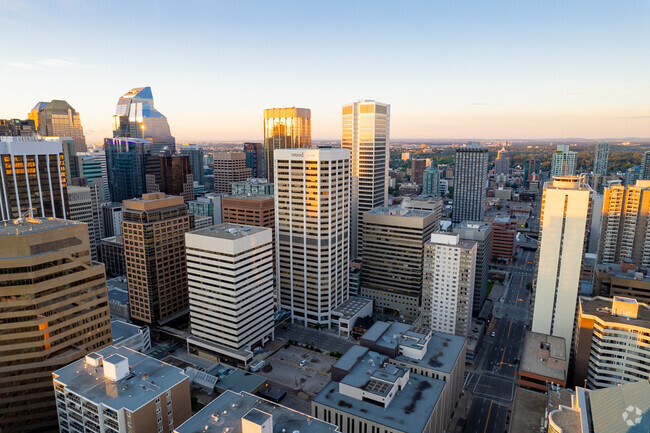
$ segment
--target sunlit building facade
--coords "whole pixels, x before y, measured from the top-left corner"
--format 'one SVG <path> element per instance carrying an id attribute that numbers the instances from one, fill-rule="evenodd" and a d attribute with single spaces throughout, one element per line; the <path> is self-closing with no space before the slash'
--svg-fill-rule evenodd
<path id="1" fill-rule="evenodd" d="M 74 141 L 74 147 L 77 152 L 85 152 L 87 149 L 86 142 L 79 114 L 70 104 L 63 100 L 54 100 L 48 103 L 39 101 L 29 114 L 29 118 L 33 120 L 39 135 L 46 137 L 71 137 Z"/>
<path id="2" fill-rule="evenodd" d="M 608 167 L 608 160 L 610 152 L 609 143 L 607 142 L 599 142 L 596 149 L 594 165 L 593 173 L 602 176 L 606 176 Z"/>
<path id="3" fill-rule="evenodd" d="M 368 100 L 345 104 L 342 109 L 342 136 L 341 147 L 350 151 L 350 169 L 351 183 L 350 258 L 362 257 L 363 233 L 363 213 L 378 207 L 386 206 L 388 199 L 388 180 L 390 121 L 390 105 Z"/>
<path id="4" fill-rule="evenodd" d="M 277 259 L 277 286 L 279 290 L 279 308 L 292 312 L 292 320 L 306 325 L 331 327 L 333 310 L 348 299 L 349 253 L 348 249 L 350 192 L 349 151 L 340 149 L 282 149 L 274 152 L 276 177 L 275 188 L 275 215 Z"/>
<path id="5" fill-rule="evenodd" d="M 550 177 L 560 176 L 571 176 L 575 175 L 577 156 L 577 152 L 569 150 L 571 146 L 562 144 L 557 146 L 557 150 L 552 155 L 552 163 Z"/>
<path id="6" fill-rule="evenodd" d="M 154 107 L 153 95 L 150 87 L 139 87 L 131 90 L 119 98 L 113 120 L 113 137 L 138 138 L 148 139 L 152 144 L 152 154 L 162 153 L 175 154 L 175 139 L 171 134 L 167 118 Z"/>
<path id="7" fill-rule="evenodd" d="M 274 182 L 274 150 L 279 149 L 308 148 L 311 146 L 311 110 L 304 108 L 288 107 L 286 108 L 273 108 L 264 110 L 264 153 L 266 177 L 269 182 Z"/>
<path id="8" fill-rule="evenodd" d="M 246 155 L 242 152 L 216 152 L 213 156 L 214 189 L 215 193 L 230 193 L 232 188 L 232 183 L 237 182 L 246 181 L 251 175 L 251 169 L 246 167 Z"/>

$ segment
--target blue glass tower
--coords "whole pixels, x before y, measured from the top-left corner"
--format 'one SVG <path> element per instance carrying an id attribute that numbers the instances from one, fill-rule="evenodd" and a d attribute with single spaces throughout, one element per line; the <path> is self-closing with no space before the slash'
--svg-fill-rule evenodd
<path id="1" fill-rule="evenodd" d="M 105 138 L 104 142 L 111 199 L 115 202 L 121 202 L 126 199 L 130 199 L 142 196 L 146 192 L 146 167 L 147 159 L 152 153 L 152 144 L 149 140 L 133 138 Z"/>

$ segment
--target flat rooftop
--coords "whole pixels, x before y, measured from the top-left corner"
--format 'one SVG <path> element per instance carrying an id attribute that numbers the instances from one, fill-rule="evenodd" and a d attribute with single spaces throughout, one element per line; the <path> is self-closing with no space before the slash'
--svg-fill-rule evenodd
<path id="1" fill-rule="evenodd" d="M 631 270 L 626 272 L 621 271 L 620 264 L 597 264 L 596 266 L 599 271 L 615 276 L 619 278 L 630 279 L 641 281 L 650 282 L 650 270 L 646 268 L 641 267 L 637 268 L 639 271 L 635 271 Z M 638 279 L 636 274 L 640 274 Z M 645 272 L 645 276 L 641 271 Z"/>
<path id="2" fill-rule="evenodd" d="M 189 232 L 195 235 L 206 236 L 220 239 L 231 240 L 238 239 L 271 229 L 267 228 L 229 223 L 224 223 L 217 225 Z"/>
<path id="3" fill-rule="evenodd" d="M 3 221 L 0 225 L 0 236 L 10 236 L 21 235 L 58 229 L 60 228 L 84 224 L 84 223 L 49 217 L 43 218 L 39 217 L 35 218 L 27 217 Z"/>
<path id="4" fill-rule="evenodd" d="M 524 341 L 524 348 L 519 367 L 519 371 L 538 375 L 562 381 L 566 381 L 568 360 L 566 356 L 566 346 L 563 338 L 548 335 L 536 332 L 528 331 Z M 563 360 L 563 368 L 558 368 L 549 363 L 549 359 L 541 359 L 538 354 L 543 345 L 548 345 L 549 357 L 555 359 Z"/>
<path id="5" fill-rule="evenodd" d="M 118 320 L 112 320 L 111 323 L 112 334 L 113 340 L 113 344 L 118 344 L 127 339 L 139 334 L 141 327 L 133 324 Z"/>
<path id="6" fill-rule="evenodd" d="M 294 410 L 244 392 L 238 393 L 231 391 L 226 391 L 180 426 L 175 429 L 174 433 L 222 433 L 226 431 L 230 433 L 242 433 L 242 419 L 245 418 L 250 421 L 257 422 L 267 419 L 267 415 L 272 416 L 272 433 L 304 432 L 315 433 L 323 433 L 338 432 L 337 426 L 330 424 Z"/>
<path id="7" fill-rule="evenodd" d="M 333 313 L 337 313 L 341 314 L 340 319 L 346 320 L 350 319 L 356 315 L 365 307 L 373 302 L 372 300 L 363 298 L 351 297 L 350 298 L 334 310 Z"/>
<path id="8" fill-rule="evenodd" d="M 234 369 L 233 372 L 217 382 L 216 386 L 219 391 L 223 391 L 228 390 L 236 392 L 247 392 L 254 393 L 266 383 L 266 378 L 240 369 Z"/>
<path id="9" fill-rule="evenodd" d="M 624 316 L 612 316 L 612 299 L 600 297 L 592 298 L 591 299 L 582 297 L 580 299 L 580 304 L 582 308 L 583 314 L 595 316 L 606 322 L 616 323 L 636 326 L 650 328 L 650 309 L 646 304 L 638 303 L 637 318 L 628 318 Z M 622 297 L 616 297 L 620 300 Z"/>
<path id="10" fill-rule="evenodd" d="M 408 209 L 400 206 L 399 204 L 395 206 L 381 207 L 375 208 L 371 210 L 366 212 L 366 213 L 374 215 L 382 215 L 399 217 L 414 218 L 423 218 L 429 216 L 433 212 L 426 210 Z"/>
<path id="11" fill-rule="evenodd" d="M 239 194 L 241 195 L 234 195 L 222 198 L 226 201 L 233 199 L 256 201 L 263 201 L 274 200 L 274 195 L 254 194 L 249 195 L 243 194 Z"/>
<path id="12" fill-rule="evenodd" d="M 458 229 L 479 231 L 485 231 L 490 229 L 492 225 L 488 222 L 478 221 L 462 221 L 454 226 L 454 229 Z"/>
<path id="13" fill-rule="evenodd" d="M 95 367 L 86 363 L 83 358 L 68 365 L 58 370 L 53 373 L 55 380 L 65 385 L 66 389 L 87 399 L 97 404 L 102 404 L 117 411 L 123 408 L 130 411 L 134 411 L 143 405 L 158 397 L 160 393 L 184 381 L 190 380 L 183 370 L 125 347 L 111 346 L 96 352 L 105 359 L 118 355 L 128 358 L 131 374 L 125 378 L 116 382 L 104 377 L 103 366 Z"/>
<path id="14" fill-rule="evenodd" d="M 621 385 L 595 390 L 588 390 L 586 397 L 590 411 L 594 433 L 616 433 L 620 432 L 639 433 L 650 431 L 650 384 L 647 379 Z M 639 413 L 641 414 L 639 424 L 630 427 L 622 415 L 627 412 L 630 419 L 635 421 Z M 638 408 L 640 412 L 629 413 L 629 407 Z"/>

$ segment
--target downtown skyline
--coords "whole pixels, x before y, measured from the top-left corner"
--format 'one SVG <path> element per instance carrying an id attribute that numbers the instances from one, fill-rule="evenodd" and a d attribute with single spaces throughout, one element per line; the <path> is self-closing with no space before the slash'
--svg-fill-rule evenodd
<path id="1" fill-rule="evenodd" d="M 189 8 L 171 4 L 128 4 L 119 2 L 90 6 L 80 1 L 69 0 L 43 4 L 36 2 L 0 2 L 0 37 L 20 43 L 20 49 L 7 52 L 0 63 L 1 85 L 0 118 L 25 118 L 35 103 L 42 100 L 65 99 L 79 112 L 88 142 L 95 145 L 111 135 L 111 121 L 119 96 L 132 87 L 151 85 L 158 108 L 168 117 L 172 133 L 180 142 L 262 140 L 264 108 L 291 106 L 311 108 L 313 140 L 341 139 L 341 106 L 356 100 L 371 99 L 392 104 L 391 135 L 396 139 L 475 138 L 498 139 L 648 137 L 650 114 L 649 58 L 638 55 L 645 51 L 650 34 L 644 20 L 650 13 L 650 3 L 637 1 L 620 4 L 605 2 L 501 2 L 418 3 L 406 8 L 387 2 L 305 4 L 297 2 L 250 2 L 246 4 L 193 2 Z M 33 34 L 47 28 L 65 28 L 67 43 L 44 45 Z"/>

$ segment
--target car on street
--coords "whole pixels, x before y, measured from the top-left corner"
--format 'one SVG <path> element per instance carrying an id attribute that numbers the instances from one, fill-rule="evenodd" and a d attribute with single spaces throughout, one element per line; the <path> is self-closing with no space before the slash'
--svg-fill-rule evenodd
<path id="1" fill-rule="evenodd" d="M 307 360 L 305 359 L 303 359 L 300 363 L 300 367 L 304 367 L 306 364 Z"/>
<path id="2" fill-rule="evenodd" d="M 490 337 L 495 337 L 496 336 L 496 332 L 494 331 L 492 331 L 490 335 L 492 336 Z"/>

